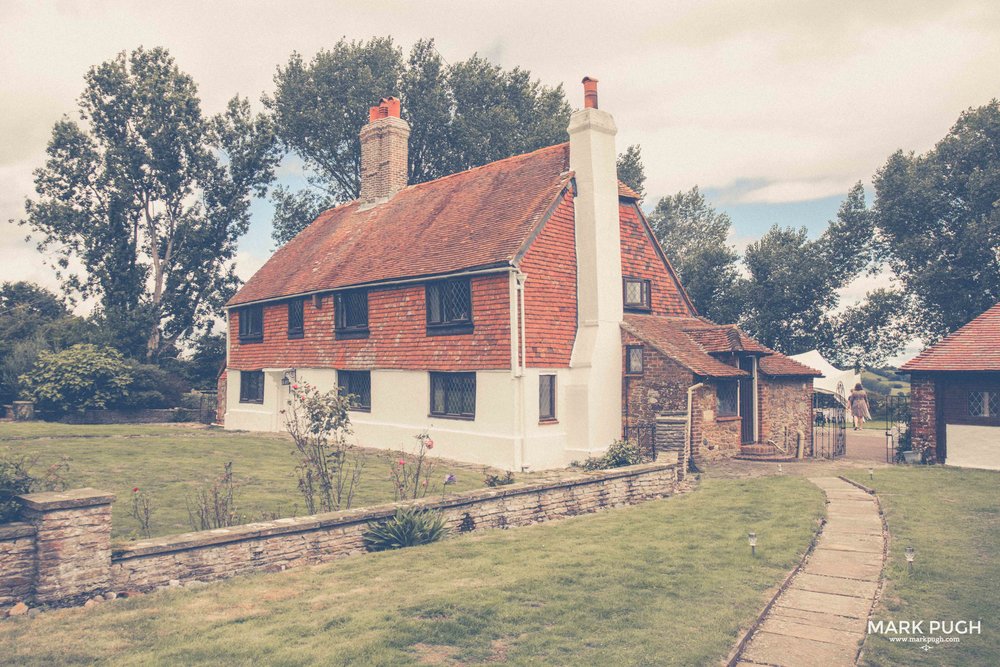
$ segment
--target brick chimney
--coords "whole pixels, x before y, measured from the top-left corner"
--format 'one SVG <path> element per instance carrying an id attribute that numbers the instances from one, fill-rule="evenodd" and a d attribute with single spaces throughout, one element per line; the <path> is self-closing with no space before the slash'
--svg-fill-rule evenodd
<path id="1" fill-rule="evenodd" d="M 400 100 L 394 97 L 380 99 L 378 105 L 370 107 L 370 121 L 360 131 L 361 155 L 360 180 L 361 184 L 359 199 L 362 205 L 374 205 L 387 200 L 408 184 L 408 141 L 411 126 L 400 117 Z"/>

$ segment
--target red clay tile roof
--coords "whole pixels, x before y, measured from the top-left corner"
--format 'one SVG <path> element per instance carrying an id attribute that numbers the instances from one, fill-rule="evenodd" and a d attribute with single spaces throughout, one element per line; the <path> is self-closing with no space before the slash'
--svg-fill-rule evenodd
<path id="1" fill-rule="evenodd" d="M 924 351 L 901 367 L 902 371 L 1000 371 L 1000 302 L 990 309 Z"/>
<path id="2" fill-rule="evenodd" d="M 748 376 L 747 372 L 727 364 L 712 356 L 691 337 L 686 333 L 685 329 L 691 329 L 705 322 L 697 318 L 672 317 L 626 314 L 622 326 L 625 330 L 649 344 L 668 357 L 676 361 L 696 374 L 711 377 L 739 377 Z"/>
<path id="3" fill-rule="evenodd" d="M 734 377 L 747 376 L 746 372 L 727 364 L 716 358 L 712 354 L 741 351 L 761 354 L 760 368 L 763 373 L 773 376 L 821 376 L 821 373 L 762 345 L 748 336 L 734 325 L 717 325 L 703 318 L 667 317 L 626 314 L 622 327 L 695 373 L 711 377 Z"/>
<path id="4" fill-rule="evenodd" d="M 363 284 L 510 264 L 568 181 L 568 144 L 563 143 L 403 189 L 388 201 L 363 211 L 356 201 L 325 211 L 301 233 L 278 250 L 229 302 L 229 306 Z"/>
<path id="5" fill-rule="evenodd" d="M 632 199 L 637 200 L 641 199 L 640 195 L 623 182 L 619 181 L 618 184 L 618 193 L 620 198 Z"/>

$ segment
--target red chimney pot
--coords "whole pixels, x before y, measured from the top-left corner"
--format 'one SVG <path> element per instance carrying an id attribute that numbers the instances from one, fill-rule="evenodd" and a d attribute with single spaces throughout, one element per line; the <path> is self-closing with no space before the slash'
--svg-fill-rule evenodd
<path id="1" fill-rule="evenodd" d="M 597 109 L 598 107 L 597 79 L 588 76 L 583 78 L 582 82 L 584 87 L 584 107 Z"/>

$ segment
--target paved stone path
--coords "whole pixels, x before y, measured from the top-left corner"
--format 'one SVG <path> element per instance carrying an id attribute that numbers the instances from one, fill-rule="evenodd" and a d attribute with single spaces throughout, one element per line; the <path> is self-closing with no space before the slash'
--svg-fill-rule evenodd
<path id="1" fill-rule="evenodd" d="M 824 491 L 828 499 L 827 522 L 813 552 L 804 566 L 781 594 L 739 658 L 738 665 L 776 665 L 784 667 L 821 667 L 853 666 L 867 627 L 867 619 L 875 597 L 883 567 L 884 539 L 881 519 L 873 497 L 850 484 L 834 477 L 816 477 L 809 480 Z"/>

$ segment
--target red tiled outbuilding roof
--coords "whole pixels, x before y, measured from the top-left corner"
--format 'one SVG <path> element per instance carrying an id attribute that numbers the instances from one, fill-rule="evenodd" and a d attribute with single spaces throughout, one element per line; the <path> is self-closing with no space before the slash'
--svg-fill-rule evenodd
<path id="1" fill-rule="evenodd" d="M 405 187 L 388 201 L 366 209 L 356 201 L 326 211 L 287 244 L 278 250 L 229 302 L 229 306 L 372 283 L 506 265 L 510 264 L 573 175 L 568 171 L 569 145 L 564 143 L 495 162 L 429 182 Z"/>
<path id="2" fill-rule="evenodd" d="M 734 352 L 743 352 L 761 354 L 760 368 L 763 373 L 774 376 L 821 376 L 821 373 L 760 344 L 733 325 L 718 325 L 703 318 L 671 317 L 626 314 L 621 328 L 651 345 L 665 355 L 681 364 L 696 374 L 711 377 L 746 377 L 746 372 L 728 364 L 711 355 Z"/>
<path id="3" fill-rule="evenodd" d="M 904 364 L 901 371 L 1000 371 L 1000 302 L 991 308 L 937 343 L 921 352 L 918 356 Z"/>

